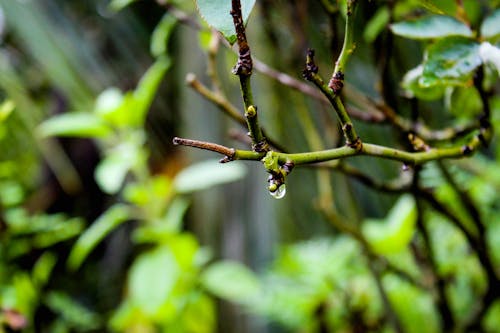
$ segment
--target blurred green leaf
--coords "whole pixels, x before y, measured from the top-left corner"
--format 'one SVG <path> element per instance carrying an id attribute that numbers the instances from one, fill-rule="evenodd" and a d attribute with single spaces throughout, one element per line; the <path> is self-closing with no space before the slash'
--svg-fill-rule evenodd
<path id="1" fill-rule="evenodd" d="M 487 42 L 485 42 L 480 45 L 479 52 L 479 54 L 482 60 L 485 64 L 491 64 L 496 69 L 497 73 L 499 73 L 500 73 L 500 48 L 492 45 Z M 498 77 L 498 74 L 496 76 Z"/>
<path id="2" fill-rule="evenodd" d="M 474 70 L 481 65 L 482 61 L 479 55 L 479 44 L 469 39 L 461 37 L 450 37 L 438 41 L 427 48 L 425 57 L 423 75 L 420 79 L 419 84 L 424 87 L 431 87 L 437 85 L 466 85 L 468 80 L 472 77 Z"/>
<path id="3" fill-rule="evenodd" d="M 121 123 L 120 118 L 119 112 L 117 112 L 123 103 L 124 97 L 120 89 L 114 87 L 110 87 L 101 92 L 96 99 L 94 107 L 94 113 L 111 124 L 116 125 Z"/>
<path id="4" fill-rule="evenodd" d="M 391 303 L 401 322 L 405 332 L 412 333 L 419 333 L 423 332 L 430 333 L 436 333 L 440 332 L 439 322 L 436 314 L 438 313 L 434 305 L 431 295 L 420 290 L 416 287 L 407 283 L 396 276 L 389 274 L 383 277 L 383 283 Z"/>
<path id="5" fill-rule="evenodd" d="M 243 265 L 237 262 L 227 261 L 219 261 L 209 266 L 201 275 L 201 282 L 206 289 L 215 295 L 224 299 L 238 303 L 248 303 L 260 294 L 260 285 L 259 281 L 253 272 Z"/>
<path id="6" fill-rule="evenodd" d="M 488 39 L 492 39 L 498 37 L 500 34 L 500 9 L 496 9 L 498 10 L 493 11 L 483 22 L 480 28 L 481 37 Z"/>
<path id="7" fill-rule="evenodd" d="M 450 97 L 449 104 L 449 108 L 452 114 L 458 118 L 467 119 L 472 119 L 476 116 L 478 116 L 483 109 L 481 98 L 477 90 L 473 87 L 456 87 L 453 91 Z"/>
<path id="8" fill-rule="evenodd" d="M 11 100 L 4 100 L 0 106 L 0 123 L 6 120 L 15 108 L 15 103 Z"/>
<path id="9" fill-rule="evenodd" d="M 177 23 L 177 19 L 173 16 L 168 13 L 163 16 L 163 17 L 156 27 L 151 36 L 150 51 L 153 56 L 157 57 L 168 54 L 168 44 L 172 33 Z"/>
<path id="10" fill-rule="evenodd" d="M 230 163 L 222 164 L 215 160 L 208 160 L 194 164 L 182 170 L 174 179 L 174 186 L 178 193 L 187 193 L 207 189 L 216 185 L 232 182 L 243 178 L 246 174 L 246 168 L 244 164 L 237 161 L 234 161 Z"/>
<path id="11" fill-rule="evenodd" d="M 457 36 L 472 37 L 473 34 L 469 27 L 452 17 L 440 15 L 435 15 L 433 16 L 429 16 L 411 21 L 405 21 L 392 24 L 390 27 L 393 33 L 397 35 L 412 39 L 434 39 L 452 36 Z"/>
<path id="12" fill-rule="evenodd" d="M 12 207 L 18 205 L 22 203 L 25 197 L 24 188 L 17 182 L 12 180 L 0 181 L 0 204 L 4 207 Z"/>
<path id="13" fill-rule="evenodd" d="M 389 213 L 388 217 L 384 220 L 368 220 L 363 223 L 362 228 L 363 235 L 364 235 L 372 248 L 376 253 L 383 254 L 395 253 L 401 251 L 407 246 L 414 234 L 417 214 L 416 210 L 415 203 L 412 197 L 408 195 L 405 195 L 400 197 Z"/>
<path id="14" fill-rule="evenodd" d="M 77 112 L 67 113 L 55 116 L 41 123 L 38 129 L 40 134 L 43 136 L 64 136 L 87 137 L 104 137 L 110 133 L 110 128 L 97 116 L 91 113 Z"/>
<path id="15" fill-rule="evenodd" d="M 209 25 L 217 30 L 232 44 L 236 41 L 236 34 L 232 17 L 230 14 L 232 7 L 230 1 L 224 0 L 196 0 L 197 7 L 201 15 Z M 243 21 L 246 22 L 255 4 L 255 0 L 241 0 L 241 6 Z"/>
<path id="16" fill-rule="evenodd" d="M 57 262 L 57 258 L 55 254 L 51 252 L 44 252 L 36 262 L 32 270 L 32 279 L 37 287 L 42 287 L 46 285 L 49 279 L 51 274 L 54 267 Z"/>
<path id="17" fill-rule="evenodd" d="M 87 256 L 95 247 L 101 241 L 114 229 L 122 223 L 129 219 L 130 211 L 126 205 L 120 204 L 116 204 L 107 210 L 88 228 L 85 231 L 79 238 L 73 247 L 68 258 L 67 265 L 72 270 L 78 269 Z"/>
<path id="18" fill-rule="evenodd" d="M 98 329 L 101 325 L 99 316 L 85 307 L 77 303 L 66 294 L 58 291 L 51 291 L 43 298 L 45 298 L 44 302 L 52 311 L 62 317 L 62 319 L 72 327 L 80 331 L 89 331 Z"/>
<path id="19" fill-rule="evenodd" d="M 184 327 L 185 332 L 196 333 L 211 333 L 215 332 L 216 322 L 216 314 L 214 302 L 211 298 L 204 294 L 198 294 L 193 297 L 194 299 L 189 302 L 183 314 L 182 322 Z"/>
<path id="20" fill-rule="evenodd" d="M 130 141 L 122 143 L 110 150 L 97 166 L 94 176 L 99 187 L 106 193 L 111 194 L 116 194 L 124 184 L 125 178 L 130 169 L 135 165 L 140 163 L 144 153 L 139 146 L 139 142 L 135 142 L 136 140 L 131 139 Z"/>
<path id="21" fill-rule="evenodd" d="M 167 246 L 161 246 L 154 249 L 141 255 L 135 260 L 130 269 L 129 276 L 128 287 L 132 304 L 140 308 L 145 314 L 154 318 L 161 318 L 161 316 L 171 316 L 174 310 L 172 304 L 168 301 L 170 296 L 173 291 L 181 273 L 174 256 Z"/>
<path id="22" fill-rule="evenodd" d="M 141 126 L 144 124 L 145 118 L 159 86 L 165 74 L 171 65 L 171 59 L 165 56 L 161 56 L 156 61 L 146 72 L 141 79 L 133 93 L 134 102 L 131 109 L 125 111 L 130 113 L 130 125 Z"/>
<path id="23" fill-rule="evenodd" d="M 123 9 L 131 4 L 138 0 L 111 0 L 111 2 L 109 4 L 109 8 L 114 11 L 119 11 Z"/>
<path id="24" fill-rule="evenodd" d="M 402 82 L 402 86 L 405 90 L 406 94 L 406 97 L 411 98 L 416 97 L 423 100 L 435 100 L 443 97 L 445 91 L 445 87 L 440 85 L 436 86 L 429 87 L 425 87 L 420 84 L 420 80 L 423 74 L 424 66 L 420 65 L 407 72 L 403 78 Z"/>
<path id="25" fill-rule="evenodd" d="M 378 9 L 372 17 L 367 23 L 363 33 L 363 37 L 366 42 L 371 43 L 375 40 L 384 29 L 389 22 L 390 18 L 390 14 L 389 10 L 387 6 L 383 6 Z"/>

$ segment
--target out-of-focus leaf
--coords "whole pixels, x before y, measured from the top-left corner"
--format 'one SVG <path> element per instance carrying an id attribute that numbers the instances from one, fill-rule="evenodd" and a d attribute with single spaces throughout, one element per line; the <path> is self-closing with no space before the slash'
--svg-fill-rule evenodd
<path id="1" fill-rule="evenodd" d="M 171 59 L 165 56 L 161 56 L 156 61 L 146 72 L 141 79 L 133 94 L 134 102 L 133 109 L 126 110 L 130 113 L 131 125 L 142 126 L 144 122 L 145 118 L 159 86 L 166 72 L 171 67 Z"/>
<path id="2" fill-rule="evenodd" d="M 204 287 L 212 293 L 221 298 L 238 303 L 247 303 L 253 300 L 260 292 L 260 284 L 255 274 L 243 265 L 237 262 L 226 261 L 222 261 L 211 265 L 202 273 L 201 280 Z"/>
<path id="3" fill-rule="evenodd" d="M 109 5 L 109 8 L 114 11 L 119 11 L 130 5 L 132 3 L 138 0 L 112 0 Z"/>
<path id="4" fill-rule="evenodd" d="M 453 91 L 449 99 L 449 108 L 452 114 L 459 118 L 468 119 L 472 119 L 476 116 L 482 111 L 483 107 L 482 103 L 481 98 L 477 90 L 473 87 L 456 87 Z"/>
<path id="5" fill-rule="evenodd" d="M 43 287 L 47 283 L 49 279 L 53 269 L 57 261 L 57 258 L 55 254 L 51 252 L 44 252 L 40 257 L 35 264 L 32 271 L 32 279 L 35 284 L 39 287 Z"/>
<path id="6" fill-rule="evenodd" d="M 364 39 L 367 43 L 372 43 L 384 29 L 389 22 L 390 14 L 389 10 L 387 6 L 384 6 L 379 8 L 373 16 L 368 22 L 365 27 L 363 35 Z"/>
<path id="7" fill-rule="evenodd" d="M 179 277 L 180 271 L 173 254 L 167 246 L 162 246 L 139 256 L 135 261 L 130 269 L 128 287 L 130 294 L 130 299 L 133 305 L 139 307 L 141 311 L 149 316 L 160 318 L 163 315 L 167 316 L 172 315 L 173 305 L 168 301 L 170 296 L 174 289 Z"/>
<path id="8" fill-rule="evenodd" d="M 233 19 L 229 12 L 232 10 L 231 1 L 223 0 L 198 0 L 196 1 L 199 12 L 208 24 L 223 34 L 223 35 L 232 45 L 236 40 L 236 33 L 234 27 Z M 241 9 L 244 22 L 246 22 L 255 4 L 255 0 L 241 0 Z"/>
<path id="9" fill-rule="evenodd" d="M 182 197 L 176 197 L 170 205 L 164 218 L 157 220 L 150 224 L 142 226 L 133 232 L 133 240 L 140 243 L 149 242 L 166 243 L 171 238 L 174 233 L 179 232 L 182 226 L 183 217 L 189 206 L 189 201 Z"/>
<path id="10" fill-rule="evenodd" d="M 42 136 L 63 136 L 86 137 L 104 137 L 110 133 L 110 128 L 104 123 L 102 119 L 91 113 L 77 112 L 67 113 L 53 117 L 43 122 L 39 127 L 39 131 Z"/>
<path id="11" fill-rule="evenodd" d="M 0 106 L 0 123 L 6 120 L 15 108 L 15 103 L 11 100 L 5 100 Z"/>
<path id="12" fill-rule="evenodd" d="M 416 209 L 414 200 L 411 196 L 405 195 L 400 198 L 390 212 L 385 221 L 381 220 L 369 220 L 364 223 L 362 227 L 362 231 L 367 240 L 374 251 L 381 254 L 397 253 L 405 248 L 410 241 L 414 233 L 416 220 Z"/>
<path id="13" fill-rule="evenodd" d="M 201 293 L 193 297 L 194 299 L 187 306 L 183 314 L 182 321 L 185 332 L 200 333 L 210 333 L 215 332 L 215 324 L 216 322 L 214 301 L 206 295 Z"/>
<path id="14" fill-rule="evenodd" d="M 134 142 L 124 142 L 113 150 L 100 162 L 95 171 L 95 179 L 100 188 L 105 192 L 109 194 L 115 194 L 119 191 L 123 184 L 126 176 L 131 167 L 137 163 L 140 158 L 142 158 L 140 149 L 136 145 Z"/>
<path id="15" fill-rule="evenodd" d="M 50 291 L 45 298 L 45 302 L 52 311 L 58 314 L 72 327 L 82 331 L 96 330 L 101 325 L 99 316 L 85 307 L 77 303 L 65 293 L 54 291 Z"/>
<path id="16" fill-rule="evenodd" d="M 423 100 L 434 100 L 438 99 L 442 97 L 445 91 L 445 87 L 443 86 L 424 87 L 419 83 L 422 76 L 424 68 L 423 65 L 420 65 L 415 68 L 407 72 L 403 78 L 402 82 L 402 86 L 405 90 L 407 98 L 411 98 L 416 97 Z"/>
<path id="17" fill-rule="evenodd" d="M 427 48 L 425 57 L 423 74 L 418 83 L 424 87 L 431 87 L 437 85 L 466 85 L 468 80 L 472 77 L 474 70 L 481 65 L 482 61 L 479 55 L 479 44 L 472 40 L 461 37 L 449 37 L 451 38 L 442 39 L 431 45 Z"/>
<path id="18" fill-rule="evenodd" d="M 151 54 L 155 57 L 169 54 L 167 49 L 170 36 L 174 29 L 177 23 L 177 19 L 173 16 L 167 13 L 163 17 L 154 30 L 151 37 L 150 50 Z"/>
<path id="19" fill-rule="evenodd" d="M 12 207 L 20 204 L 23 202 L 25 195 L 22 185 L 15 181 L 7 181 L 9 180 L 0 182 L 0 202 L 3 207 Z"/>
<path id="20" fill-rule="evenodd" d="M 472 37 L 472 32 L 468 26 L 457 20 L 449 16 L 438 15 L 434 15 L 410 21 L 405 21 L 392 24 L 390 27 L 393 33 L 411 39 L 434 39 L 452 36 L 457 36 Z"/>
<path id="21" fill-rule="evenodd" d="M 483 22 L 480 28 L 480 32 L 482 37 L 485 38 L 490 39 L 498 37 L 500 34 L 500 9 L 496 9 L 498 10 L 493 11 Z"/>
<path id="22" fill-rule="evenodd" d="M 500 48 L 492 45 L 487 42 L 485 42 L 480 45 L 479 50 L 479 54 L 481 58 L 484 63 L 493 65 L 498 73 L 500 73 Z M 499 19 L 500 21 L 500 16 Z"/>
<path id="23" fill-rule="evenodd" d="M 243 178 L 246 173 L 246 168 L 244 164 L 236 161 L 230 163 L 222 164 L 215 160 L 208 160 L 190 166 L 182 170 L 174 179 L 174 186 L 178 193 L 188 193 L 209 188 L 216 185 L 232 182 Z"/>
<path id="24" fill-rule="evenodd" d="M 117 111 L 123 103 L 124 97 L 120 89 L 114 87 L 110 87 L 103 91 L 99 95 L 96 99 L 94 109 L 94 113 L 103 119 L 110 123 L 115 125 L 120 123 L 119 119 L 119 115 Z"/>
<path id="25" fill-rule="evenodd" d="M 430 294 L 424 292 L 393 275 L 387 275 L 382 279 L 389 298 L 403 326 L 404 332 L 413 333 L 418 333 L 422 332 L 435 333 L 442 332 L 439 328 L 439 320 L 436 315 L 438 312 L 434 307 L 432 298 Z M 419 326 L 414 324 L 419 322 Z"/>
<path id="26" fill-rule="evenodd" d="M 88 228 L 85 231 L 76 242 L 71 251 L 67 263 L 68 267 L 73 270 L 77 270 L 88 255 L 102 239 L 103 239 L 114 229 L 129 218 L 130 209 L 126 206 L 121 204 L 116 204 L 107 210 Z"/>

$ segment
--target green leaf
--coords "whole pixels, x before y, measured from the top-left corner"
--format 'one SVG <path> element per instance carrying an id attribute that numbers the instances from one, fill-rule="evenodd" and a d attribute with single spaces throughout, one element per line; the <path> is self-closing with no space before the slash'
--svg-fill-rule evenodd
<path id="1" fill-rule="evenodd" d="M 444 95 L 445 87 L 441 86 L 425 87 L 420 84 L 420 80 L 423 74 L 424 66 L 420 65 L 415 68 L 407 72 L 403 78 L 402 82 L 402 86 L 405 90 L 406 94 L 406 97 L 411 98 L 416 97 L 423 100 L 435 100 L 440 98 Z"/>
<path id="2" fill-rule="evenodd" d="M 79 238 L 71 250 L 67 263 L 68 268 L 72 270 L 78 269 L 84 260 L 95 247 L 99 243 L 113 230 L 121 224 L 129 219 L 129 214 L 130 212 L 128 207 L 122 204 L 116 204 L 107 210 L 88 228 L 85 231 Z"/>
<path id="3" fill-rule="evenodd" d="M 54 267 L 57 262 L 57 258 L 55 254 L 50 252 L 44 252 L 36 262 L 32 270 L 32 279 L 35 285 L 40 288 L 46 285 L 49 279 L 51 274 Z"/>
<path id="4" fill-rule="evenodd" d="M 133 109 L 126 110 L 131 113 L 131 125 L 142 126 L 145 120 L 145 118 L 159 86 L 166 72 L 171 67 L 171 59 L 165 56 L 162 56 L 157 59 L 155 63 L 151 66 L 143 76 L 133 94 L 134 102 Z"/>
<path id="5" fill-rule="evenodd" d="M 483 22 L 480 28 L 480 32 L 482 37 L 487 39 L 491 39 L 499 36 L 500 34 L 500 9 L 497 9 L 486 18 Z"/>
<path id="6" fill-rule="evenodd" d="M 212 293 L 221 298 L 238 303 L 248 303 L 260 294 L 260 285 L 259 281 L 253 272 L 243 265 L 237 262 L 227 261 L 222 261 L 211 265 L 202 273 L 201 280 L 203 286 Z"/>
<path id="7" fill-rule="evenodd" d="M 129 276 L 128 287 L 132 304 L 140 308 L 142 312 L 149 316 L 157 317 L 161 317 L 162 314 L 173 310 L 169 304 L 169 297 L 173 291 L 179 277 L 180 271 L 174 256 L 167 246 L 162 246 L 139 256 L 134 262 L 130 270 Z"/>
<path id="8" fill-rule="evenodd" d="M 110 128 L 105 124 L 103 120 L 94 114 L 81 112 L 75 112 L 71 113 L 67 113 L 53 117 L 43 122 L 38 128 L 39 132 L 42 136 L 62 136 L 85 137 L 106 137 L 110 132 Z"/>
<path id="9" fill-rule="evenodd" d="M 78 329 L 80 331 L 89 331 L 98 329 L 101 325 L 99 316 L 85 307 L 79 304 L 66 294 L 58 291 L 50 291 L 45 298 L 45 303 L 53 312 L 58 314 L 66 322 L 71 326 Z"/>
<path id="10" fill-rule="evenodd" d="M 490 64 L 495 68 L 498 73 L 500 73 L 500 48 L 492 45 L 491 44 L 487 42 L 483 42 L 480 46 L 479 50 L 479 54 L 482 60 L 485 64 Z"/>
<path id="11" fill-rule="evenodd" d="M 109 8 L 113 11 L 119 11 L 130 5 L 132 3 L 138 0 L 112 0 L 110 4 L 109 3 Z"/>
<path id="12" fill-rule="evenodd" d="M 415 203 L 412 197 L 408 195 L 403 195 L 396 203 L 389 213 L 388 217 L 384 220 L 369 220 L 365 221 L 362 227 L 362 232 L 368 241 L 373 250 L 377 253 L 382 254 L 396 253 L 404 249 L 408 244 L 413 236 L 414 232 L 417 215 Z"/>
<path id="13" fill-rule="evenodd" d="M 201 15 L 208 24 L 223 34 L 223 35 L 232 45 L 236 40 L 236 34 L 232 16 L 230 15 L 231 7 L 231 1 L 225 0 L 197 0 L 196 2 L 199 11 Z M 256 0 L 241 0 L 242 14 L 244 22 L 246 23 L 251 12 L 255 4 Z"/>
<path id="14" fill-rule="evenodd" d="M 128 171 L 138 162 L 141 157 L 141 150 L 132 142 L 125 142 L 118 146 L 107 154 L 107 156 L 100 162 L 95 171 L 95 179 L 100 188 L 106 193 L 111 194 L 115 194 L 119 191 L 123 184 Z"/>
<path id="15" fill-rule="evenodd" d="M 390 14 L 389 10 L 387 6 L 384 6 L 379 8 L 373 16 L 367 23 L 364 30 L 363 34 L 364 40 L 368 43 L 372 43 L 384 29 L 389 22 L 390 18 Z"/>
<path id="16" fill-rule="evenodd" d="M 449 37 L 451 38 L 442 39 L 431 45 L 427 48 L 425 57 L 423 74 L 418 83 L 424 87 L 431 87 L 437 85 L 467 85 L 467 81 L 471 78 L 475 69 L 480 66 L 482 62 L 479 53 L 479 44 L 469 39 L 461 37 Z"/>
<path id="17" fill-rule="evenodd" d="M 412 39 L 434 39 L 452 36 L 457 36 L 472 37 L 473 34 L 469 27 L 452 17 L 440 15 L 435 15 L 433 16 L 429 16 L 411 21 L 405 21 L 396 23 L 391 25 L 391 29 L 394 34 Z"/>
<path id="18" fill-rule="evenodd" d="M 167 48 L 170 37 L 177 23 L 177 19 L 173 16 L 167 13 L 163 17 L 159 23 L 155 28 L 151 36 L 150 49 L 151 54 L 155 57 L 168 54 Z"/>
<path id="19" fill-rule="evenodd" d="M 244 164 L 237 161 L 234 161 L 230 163 L 221 164 L 216 160 L 207 160 L 190 166 L 182 170 L 174 179 L 174 186 L 178 193 L 187 193 L 207 189 L 216 185 L 232 182 L 243 178 L 246 174 L 246 168 Z"/>
<path id="20" fill-rule="evenodd" d="M 15 108 L 15 103 L 11 100 L 5 100 L 0 106 L 0 123 L 6 120 Z"/>

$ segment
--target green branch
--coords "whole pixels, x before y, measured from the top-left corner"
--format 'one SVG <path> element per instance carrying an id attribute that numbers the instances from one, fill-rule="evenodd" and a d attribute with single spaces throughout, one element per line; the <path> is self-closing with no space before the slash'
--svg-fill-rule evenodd
<path id="1" fill-rule="evenodd" d="M 424 151 L 410 152 L 374 144 L 365 143 L 358 149 L 348 146 L 325 150 L 300 153 L 292 153 L 270 152 L 280 164 L 291 162 L 295 165 L 302 165 L 330 161 L 353 156 L 372 156 L 401 162 L 410 165 L 419 165 L 430 161 L 439 160 L 450 158 L 459 158 L 471 155 L 476 149 L 482 145 L 484 133 L 481 133 L 471 138 L 466 145 L 438 148 L 430 148 Z M 230 160 L 260 160 L 265 156 L 265 152 L 239 150 L 212 143 L 188 139 L 174 138 L 174 144 L 190 146 L 213 151 L 224 155 Z"/>
<path id="2" fill-rule="evenodd" d="M 355 10 L 357 6 L 357 0 L 347 0 L 347 10 L 345 31 L 344 40 L 343 46 L 340 54 L 336 62 L 333 74 L 328 86 L 332 89 L 335 94 L 338 95 L 342 89 L 344 84 L 344 76 L 346 64 L 350 56 L 354 51 L 355 47 L 354 38 L 354 22 Z"/>
<path id="3" fill-rule="evenodd" d="M 240 80 L 240 84 L 245 110 L 245 114 L 247 125 L 252 142 L 252 149 L 257 152 L 264 152 L 269 150 L 267 142 L 258 123 L 257 111 L 257 107 L 254 105 L 250 79 L 252 72 L 253 66 L 250 48 L 247 41 L 244 23 L 243 21 L 240 0 L 232 0 L 232 8 L 231 13 L 233 20 L 237 37 L 237 41 L 239 48 L 239 55 L 237 63 L 233 69 L 233 74 L 238 75 Z"/>

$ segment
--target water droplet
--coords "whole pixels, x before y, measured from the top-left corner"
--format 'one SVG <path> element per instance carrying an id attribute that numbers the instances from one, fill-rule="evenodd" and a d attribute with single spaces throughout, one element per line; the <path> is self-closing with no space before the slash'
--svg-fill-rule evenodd
<path id="1" fill-rule="evenodd" d="M 283 184 L 282 185 L 278 187 L 275 191 L 269 191 L 270 195 L 277 199 L 280 199 L 284 197 L 286 193 L 286 186 L 287 185 Z"/>

